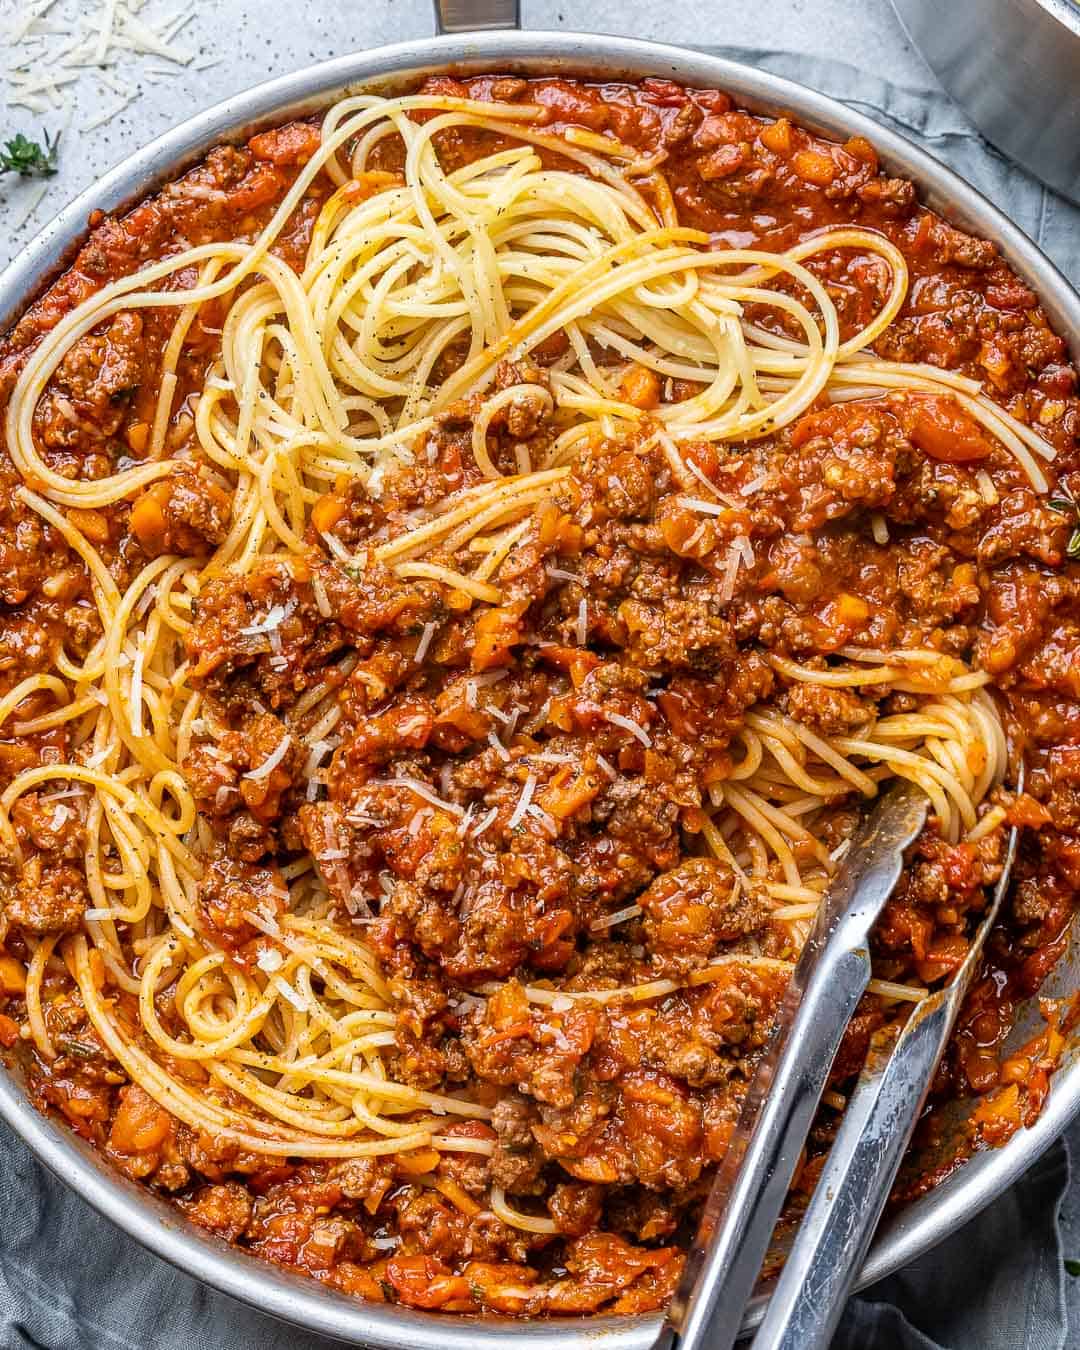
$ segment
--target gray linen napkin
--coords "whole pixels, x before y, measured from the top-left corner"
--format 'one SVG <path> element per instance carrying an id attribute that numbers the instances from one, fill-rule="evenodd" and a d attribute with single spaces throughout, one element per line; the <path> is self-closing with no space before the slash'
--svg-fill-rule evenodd
<path id="1" fill-rule="evenodd" d="M 331 1350 L 330 1343 L 273 1321 L 201 1286 L 138 1247 L 48 1174 L 17 1140 L 0 1127 L 0 1350 L 145 1350 Z M 1079 1124 L 1006 1194 L 928 1256 L 850 1302 L 833 1350 L 1058 1350 L 1080 1344 L 1080 1291 L 1064 1272 L 1063 1257 L 1080 1256 L 1080 1186 L 1069 1189 L 1069 1147 L 1080 1158 Z M 815 87 L 867 113 L 923 145 L 985 193 L 1041 246 L 1075 283 L 1080 277 L 1080 212 L 1010 164 L 980 138 L 957 108 L 937 88 L 903 88 L 850 66 L 791 53 L 713 49 Z"/>

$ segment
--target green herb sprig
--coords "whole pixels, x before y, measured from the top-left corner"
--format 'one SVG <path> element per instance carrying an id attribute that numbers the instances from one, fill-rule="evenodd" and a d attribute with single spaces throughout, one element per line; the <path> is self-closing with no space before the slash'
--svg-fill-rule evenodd
<path id="1" fill-rule="evenodd" d="M 19 133 L 5 143 L 0 151 L 0 173 L 15 173 L 23 177 L 47 177 L 56 174 L 58 165 L 59 133 L 51 140 L 47 132 L 43 132 L 44 146 Z"/>
<path id="2" fill-rule="evenodd" d="M 1068 489 L 1063 487 L 1059 489 L 1059 495 L 1047 500 L 1046 505 L 1050 509 L 1063 514 L 1071 518 L 1073 525 L 1066 547 L 1066 555 L 1071 558 L 1080 558 L 1080 504 Z"/>

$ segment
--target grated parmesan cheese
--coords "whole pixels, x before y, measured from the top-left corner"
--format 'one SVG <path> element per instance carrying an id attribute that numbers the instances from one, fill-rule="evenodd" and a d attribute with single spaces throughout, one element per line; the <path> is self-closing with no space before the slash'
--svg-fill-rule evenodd
<path id="1" fill-rule="evenodd" d="M 599 768 L 613 781 L 618 777 L 618 772 L 605 757 L 601 755 L 596 755 L 596 761 Z"/>
<path id="2" fill-rule="evenodd" d="M 981 468 L 976 471 L 976 478 L 979 485 L 980 494 L 984 502 L 989 505 L 996 505 L 999 500 L 999 496 L 991 476 L 985 468 Z"/>
<path id="3" fill-rule="evenodd" d="M 246 910 L 242 912 L 243 917 L 257 929 L 267 935 L 279 939 L 283 936 L 280 928 L 274 915 L 268 911 L 263 912 L 251 910 Z"/>
<path id="4" fill-rule="evenodd" d="M 434 814 L 432 808 L 428 807 L 422 807 L 417 810 L 410 819 L 407 826 L 407 831 L 411 837 L 416 837 L 422 827 L 425 820 Z"/>
<path id="5" fill-rule="evenodd" d="M 463 808 L 456 804 L 445 800 L 437 795 L 432 788 L 421 780 L 408 776 L 398 776 L 380 780 L 373 780 L 370 786 L 394 786 L 407 788 L 438 809 L 460 816 L 464 814 Z"/>
<path id="6" fill-rule="evenodd" d="M 741 559 L 741 552 L 734 543 L 730 546 L 727 554 L 720 594 L 720 598 L 723 603 L 729 602 L 734 594 L 735 583 Z"/>
<path id="7" fill-rule="evenodd" d="M 481 819 L 473 830 L 472 837 L 475 839 L 479 838 L 491 825 L 496 819 L 498 815 L 498 807 L 492 807 Z"/>
<path id="8" fill-rule="evenodd" d="M 423 664 L 437 626 L 434 622 L 429 622 L 424 624 L 422 635 L 413 657 L 414 664 Z"/>
<path id="9" fill-rule="evenodd" d="M 4 100 L 9 107 L 20 106 L 39 116 L 55 109 L 62 114 L 60 130 L 65 146 L 75 131 L 90 132 L 115 118 L 135 101 L 141 83 L 172 76 L 192 63 L 197 51 L 176 42 L 177 35 L 198 15 L 196 3 L 160 16 L 151 12 L 157 5 L 137 0 L 24 0 L 3 36 L 6 59 Z M 13 202 L 4 225 L 10 234 L 19 231 L 33 219 L 49 185 L 44 181 L 7 200 Z M 201 69 L 221 58 L 200 59 L 190 68 Z"/>
<path id="10" fill-rule="evenodd" d="M 528 814 L 538 820 L 548 835 L 552 838 L 557 838 L 559 830 L 554 818 L 535 803 L 530 803 L 527 808 Z"/>
<path id="11" fill-rule="evenodd" d="M 283 605 L 274 605 L 264 618 L 251 625 L 239 628 L 238 633 L 243 636 L 267 635 L 275 631 L 280 625 L 286 616 L 286 611 Z"/>
<path id="12" fill-rule="evenodd" d="M 530 805 L 537 783 L 536 775 L 530 772 L 527 776 L 521 795 L 507 823 L 507 828 L 512 830 L 521 822 Z"/>
<path id="13" fill-rule="evenodd" d="M 350 554 L 346 548 L 336 536 L 325 531 L 320 531 L 319 533 L 326 544 L 330 553 L 335 556 L 338 560 L 346 562 L 356 561 L 350 558 Z"/>
<path id="14" fill-rule="evenodd" d="M 640 906 L 635 903 L 618 910 L 613 913 L 591 922 L 589 926 L 591 931 L 598 931 L 606 929 L 638 916 L 642 913 Z"/>
<path id="15" fill-rule="evenodd" d="M 84 795 L 84 788 L 80 785 L 40 795 L 38 798 L 39 803 L 54 802 L 75 797 L 80 797 Z"/>
<path id="16" fill-rule="evenodd" d="M 651 748 L 652 742 L 649 733 L 639 724 L 629 718 L 617 713 L 604 712 L 605 719 L 610 723 L 627 731 L 641 742 L 647 748 Z"/>
<path id="17" fill-rule="evenodd" d="M 684 457 L 682 461 L 690 472 L 711 492 L 721 500 L 731 505 L 738 505 L 728 495 L 720 491 L 712 481 L 708 478 L 694 461 L 688 457 Z"/>
<path id="18" fill-rule="evenodd" d="M 323 580 L 319 574 L 315 573 L 312 577 L 311 584 L 317 607 L 321 615 L 327 618 L 332 617 L 332 610 Z"/>
<path id="19" fill-rule="evenodd" d="M 331 742 L 326 740 L 318 740 L 310 743 L 308 756 L 303 769 L 303 775 L 309 782 L 313 780 L 315 774 L 327 752 L 333 748 Z"/>
<path id="20" fill-rule="evenodd" d="M 292 737 L 286 732 L 272 753 L 255 769 L 243 775 L 246 779 L 260 781 L 268 777 L 281 762 L 292 743 Z"/>

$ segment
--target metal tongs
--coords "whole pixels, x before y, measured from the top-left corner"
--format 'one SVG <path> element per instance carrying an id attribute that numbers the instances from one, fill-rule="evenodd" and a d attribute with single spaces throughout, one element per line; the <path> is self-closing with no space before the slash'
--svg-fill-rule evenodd
<path id="1" fill-rule="evenodd" d="M 925 823 L 929 801 L 920 788 L 900 781 L 882 796 L 855 836 L 845 864 L 827 892 L 778 1011 L 774 1031 L 749 1086 L 734 1139 L 720 1167 L 684 1272 L 653 1350 L 730 1350 L 740 1333 L 745 1313 L 840 1042 L 871 977 L 869 931 L 900 878 L 904 849 L 914 841 Z M 871 1049 L 754 1340 L 752 1350 L 814 1350 L 828 1345 L 854 1284 L 962 1002 L 1006 890 L 1016 848 L 1016 829 L 1010 835 L 1002 874 L 963 964 L 947 984 L 917 1005 L 899 1033 L 885 1029 L 871 1040 Z"/>

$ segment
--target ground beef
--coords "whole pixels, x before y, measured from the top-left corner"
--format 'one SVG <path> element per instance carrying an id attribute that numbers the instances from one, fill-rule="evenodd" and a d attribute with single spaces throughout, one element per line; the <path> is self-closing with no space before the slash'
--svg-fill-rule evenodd
<path id="1" fill-rule="evenodd" d="M 81 925 L 84 912 L 90 903 L 84 873 L 71 863 L 50 862 L 41 854 L 36 854 L 24 862 L 13 888 L 9 891 L 3 912 L 8 922 L 37 935 L 75 932 Z"/>
<path id="2" fill-rule="evenodd" d="M 639 897 L 638 902 L 644 914 L 644 934 L 657 971 L 669 975 L 693 968 L 715 953 L 721 944 L 749 935 L 763 925 L 765 913 L 759 900 L 746 893 L 727 864 L 704 858 L 693 858 L 662 874 Z"/>

